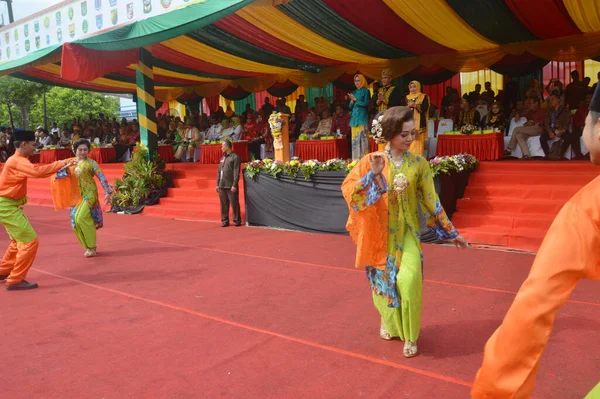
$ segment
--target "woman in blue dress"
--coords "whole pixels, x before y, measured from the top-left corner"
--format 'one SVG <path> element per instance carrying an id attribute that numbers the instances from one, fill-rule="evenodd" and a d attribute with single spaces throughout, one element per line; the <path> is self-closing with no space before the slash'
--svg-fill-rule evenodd
<path id="1" fill-rule="evenodd" d="M 354 83 L 357 89 L 352 93 L 347 96 L 351 101 L 349 106 L 352 112 L 350 122 L 352 137 L 352 160 L 359 160 L 369 152 L 369 146 L 367 130 L 369 120 L 368 113 L 368 107 L 370 99 L 370 94 L 365 77 L 361 74 L 354 75 Z"/>

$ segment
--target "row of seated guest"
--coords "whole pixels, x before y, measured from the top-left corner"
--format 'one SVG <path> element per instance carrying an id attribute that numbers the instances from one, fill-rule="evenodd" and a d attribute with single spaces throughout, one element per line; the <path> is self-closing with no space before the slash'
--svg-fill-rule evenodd
<path id="1" fill-rule="evenodd" d="M 539 137 L 540 145 L 546 158 L 551 157 L 561 159 L 569 147 L 573 149 L 576 159 L 584 158 L 581 149 L 580 140 L 587 113 L 587 108 L 591 100 L 591 93 L 586 94 L 583 100 L 572 118 L 569 108 L 561 104 L 561 96 L 555 90 L 549 97 L 550 108 L 544 110 L 540 105 L 540 99 L 536 96 L 529 98 L 525 103 L 525 111 L 521 114 L 517 114 L 512 120 L 518 122 L 522 117 L 527 119 L 524 125 L 515 128 L 505 153 L 508 157 L 518 144 L 525 160 L 531 158 L 527 142 L 532 137 Z M 555 154 L 550 154 L 550 148 L 548 142 L 553 139 L 558 139 Z M 569 130 L 573 118 L 573 131 Z"/>
<path id="2" fill-rule="evenodd" d="M 169 124 L 167 131 L 160 135 L 159 138 L 166 143 L 174 145 L 175 161 L 187 159 L 190 161 L 194 160 L 193 154 L 196 149 L 200 148 L 205 141 L 222 141 L 229 140 L 234 141 L 245 140 L 249 142 L 249 151 L 253 154 L 255 159 L 260 159 L 260 148 L 261 144 L 272 144 L 270 137 L 268 125 L 260 113 L 256 115 L 252 112 L 247 112 L 245 123 L 242 125 L 240 117 L 234 115 L 230 118 L 226 118 L 219 119 L 216 113 L 210 115 L 208 126 L 203 130 L 197 127 L 193 118 L 187 118 L 185 125 L 179 118 L 177 123 L 174 121 Z"/>
<path id="3" fill-rule="evenodd" d="M 71 143 L 81 138 L 87 138 L 90 142 L 105 145 L 113 145 L 117 154 L 117 159 L 119 159 L 129 150 L 131 150 L 140 139 L 139 125 L 135 119 L 129 122 L 124 117 L 119 125 L 115 117 L 112 122 L 105 119 L 93 119 L 91 113 L 88 120 L 83 120 L 80 118 L 73 118 L 71 125 L 64 123 L 62 129 L 58 128 L 55 122 L 50 133 L 40 125 L 36 132 L 36 148 L 42 148 L 54 145 L 69 147 Z"/>
<path id="4" fill-rule="evenodd" d="M 297 132 L 297 136 L 304 134 L 311 136 L 317 135 L 318 137 L 325 136 L 334 136 L 338 134 L 349 137 L 351 131 L 350 124 L 350 119 L 343 105 L 337 104 L 335 107 L 335 112 L 332 117 L 329 109 L 324 107 L 319 118 L 314 110 L 309 110 L 306 117 L 306 118 L 302 124 L 296 125 Z"/>

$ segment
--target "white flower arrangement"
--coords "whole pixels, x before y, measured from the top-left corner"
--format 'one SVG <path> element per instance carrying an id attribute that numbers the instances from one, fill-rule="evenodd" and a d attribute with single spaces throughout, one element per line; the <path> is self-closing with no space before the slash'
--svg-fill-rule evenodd
<path id="1" fill-rule="evenodd" d="M 374 136 L 374 140 L 379 144 L 381 144 L 385 142 L 383 138 L 383 132 L 382 123 L 383 115 L 381 115 L 377 118 L 374 118 L 372 122 L 371 128 L 371 132 Z"/>

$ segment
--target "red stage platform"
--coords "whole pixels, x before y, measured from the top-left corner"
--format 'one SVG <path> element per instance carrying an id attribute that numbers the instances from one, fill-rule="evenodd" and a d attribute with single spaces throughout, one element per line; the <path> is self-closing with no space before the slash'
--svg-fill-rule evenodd
<path id="1" fill-rule="evenodd" d="M 521 161 L 505 160 L 498 162 L 482 162 L 478 170 L 471 174 L 471 178 L 463 199 L 457 202 L 457 211 L 453 217 L 453 223 L 470 242 L 487 246 L 496 246 L 505 248 L 536 252 L 554 218 L 563 205 L 580 189 L 600 174 L 600 167 L 594 166 L 588 161 Z"/>
<path id="2" fill-rule="evenodd" d="M 201 165 L 197 163 L 179 163 L 167 165 L 167 169 L 173 171 L 174 188 L 169 189 L 166 197 L 161 199 L 159 205 L 144 208 L 142 214 L 166 218 L 220 222 L 220 208 L 218 195 L 215 190 L 218 165 Z M 28 179 L 28 196 L 30 205 L 53 206 L 50 190 L 50 179 Z M 122 177 L 123 171 L 123 164 L 102 164 L 100 167 L 110 183 L 113 184 L 116 178 Z M 244 197 L 243 192 L 243 181 L 240 183 L 240 204 L 242 212 L 242 217 L 245 221 Z M 102 190 L 101 185 L 97 182 L 98 189 Z"/>

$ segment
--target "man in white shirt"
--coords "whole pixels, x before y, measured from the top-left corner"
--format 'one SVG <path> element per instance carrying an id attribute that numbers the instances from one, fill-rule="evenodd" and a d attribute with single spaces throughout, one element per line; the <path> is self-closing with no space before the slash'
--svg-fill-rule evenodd
<path id="1" fill-rule="evenodd" d="M 208 131 L 208 138 L 206 138 L 210 141 L 214 141 L 219 140 L 221 133 L 221 125 L 218 120 L 214 115 L 211 115 L 210 122 L 211 120 L 211 125 Z"/>
<path id="2" fill-rule="evenodd" d="M 46 147 L 52 145 L 52 138 L 45 129 L 43 129 L 39 137 L 39 142 L 41 147 Z"/>
<path id="3" fill-rule="evenodd" d="M 52 125 L 51 132 L 52 135 L 56 135 L 58 138 L 59 132 L 60 134 L 60 129 L 58 127 L 56 122 L 55 121 Z"/>

